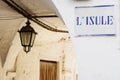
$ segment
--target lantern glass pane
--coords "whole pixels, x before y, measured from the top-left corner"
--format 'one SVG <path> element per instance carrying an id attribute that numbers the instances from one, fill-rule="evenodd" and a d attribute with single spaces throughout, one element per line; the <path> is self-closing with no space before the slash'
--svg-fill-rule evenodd
<path id="1" fill-rule="evenodd" d="M 32 33 L 31 43 L 30 46 L 32 47 L 33 46 L 36 34 L 34 33 Z"/>
<path id="2" fill-rule="evenodd" d="M 31 33 L 32 32 L 21 32 L 21 42 L 23 46 L 27 46 L 30 45 Z"/>

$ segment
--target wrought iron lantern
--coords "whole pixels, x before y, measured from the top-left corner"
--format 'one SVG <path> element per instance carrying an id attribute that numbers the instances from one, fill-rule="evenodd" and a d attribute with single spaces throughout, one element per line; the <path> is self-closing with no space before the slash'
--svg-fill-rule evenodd
<path id="1" fill-rule="evenodd" d="M 18 31 L 20 35 L 21 45 L 22 45 L 24 50 L 26 53 L 30 51 L 32 46 L 33 46 L 34 42 L 37 32 L 35 32 L 35 31 L 30 25 L 29 18 L 26 23 L 26 26 L 24 26 L 21 28 L 22 29 Z"/>

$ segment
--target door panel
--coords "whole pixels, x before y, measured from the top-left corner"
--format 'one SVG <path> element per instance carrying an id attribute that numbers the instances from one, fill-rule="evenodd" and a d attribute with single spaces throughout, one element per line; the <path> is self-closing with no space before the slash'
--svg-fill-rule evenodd
<path id="1" fill-rule="evenodd" d="M 40 61 L 40 80 L 56 80 L 57 76 L 57 63 L 56 62 L 46 61 Z"/>

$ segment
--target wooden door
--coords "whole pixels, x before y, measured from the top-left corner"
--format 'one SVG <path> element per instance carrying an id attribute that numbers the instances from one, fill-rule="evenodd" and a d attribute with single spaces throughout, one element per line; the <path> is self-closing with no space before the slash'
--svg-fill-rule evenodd
<path id="1" fill-rule="evenodd" d="M 48 61 L 40 61 L 40 80 L 57 80 L 57 63 L 56 62 Z"/>

